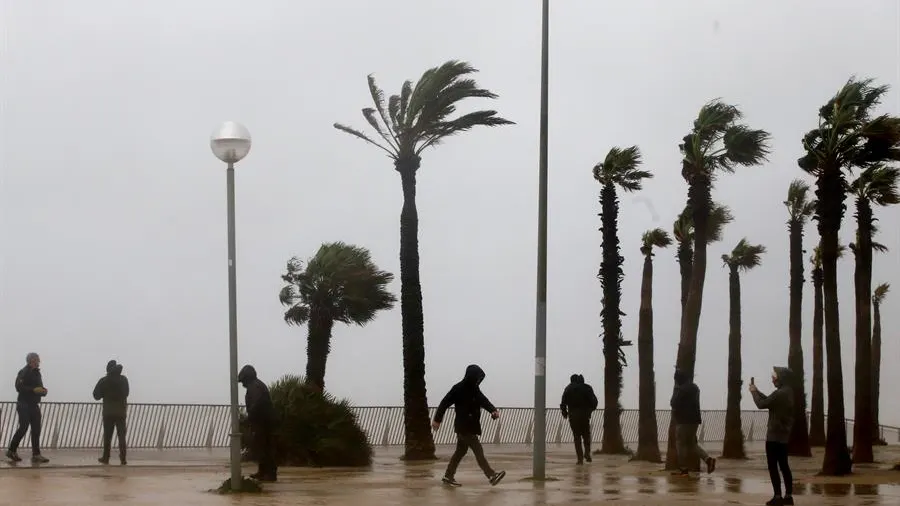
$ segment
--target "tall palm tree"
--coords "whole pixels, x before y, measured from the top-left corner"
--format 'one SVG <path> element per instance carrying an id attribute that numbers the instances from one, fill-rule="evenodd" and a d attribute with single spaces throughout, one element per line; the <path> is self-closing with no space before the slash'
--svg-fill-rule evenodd
<path id="1" fill-rule="evenodd" d="M 828 417 L 826 447 L 822 470 L 823 475 L 845 475 L 852 471 L 852 463 L 848 449 L 844 413 L 843 380 L 840 344 L 840 325 L 836 269 L 838 236 L 844 213 L 847 187 L 845 172 L 857 167 L 867 167 L 887 161 L 900 159 L 900 119 L 886 115 L 872 118 L 872 112 L 888 89 L 884 86 L 873 86 L 872 79 L 860 80 L 852 78 L 818 112 L 818 126 L 804 136 L 803 143 L 806 154 L 798 160 L 799 167 L 816 177 L 817 205 L 815 215 L 820 236 L 822 263 L 826 354 L 828 370 Z M 864 355 L 868 345 L 857 343 L 857 350 L 862 350 Z M 862 379 L 867 385 L 870 381 L 870 374 L 865 374 Z"/>
<path id="2" fill-rule="evenodd" d="M 789 233 L 790 265 L 789 343 L 788 366 L 793 372 L 796 378 L 793 390 L 794 396 L 794 404 L 798 413 L 807 413 L 806 401 L 804 363 L 802 344 L 802 302 L 804 278 L 803 245 L 804 227 L 815 210 L 815 200 L 810 198 L 810 185 L 796 178 L 789 186 L 787 197 L 784 203 L 789 212 L 788 229 Z M 806 416 L 796 417 L 790 437 L 788 450 L 790 455 L 808 457 L 812 455 L 810 445 Z"/>
<path id="3" fill-rule="evenodd" d="M 365 119 L 383 141 L 376 141 L 357 129 L 335 123 L 334 127 L 378 147 L 392 159 L 401 181 L 403 202 L 400 219 L 400 246 L 401 298 L 404 386 L 405 460 L 435 459 L 434 441 L 430 428 L 425 375 L 424 324 L 419 268 L 418 229 L 418 216 L 416 204 L 416 176 L 421 160 L 420 155 L 428 147 L 435 146 L 450 136 L 481 126 L 496 126 L 512 124 L 492 110 L 482 110 L 451 117 L 460 103 L 470 98 L 497 98 L 496 94 L 479 87 L 470 76 L 478 71 L 466 62 L 452 60 L 425 71 L 417 83 L 404 82 L 399 95 L 390 96 L 385 107 L 384 94 L 371 74 L 368 78 L 369 88 L 375 107 L 361 110 Z"/>
<path id="4" fill-rule="evenodd" d="M 722 261 L 729 269 L 729 328 L 728 351 L 727 395 L 725 429 L 722 458 L 746 459 L 741 421 L 741 389 L 742 385 L 741 372 L 741 303 L 740 272 L 745 272 L 760 265 L 762 255 L 767 250 L 761 245 L 750 245 L 745 237 L 735 246 L 730 255 L 722 255 Z"/>
<path id="5" fill-rule="evenodd" d="M 692 218 L 689 209 L 685 208 L 680 214 L 673 225 L 673 234 L 678 245 L 676 257 L 679 265 L 681 280 L 681 326 L 684 322 L 684 309 L 686 304 L 690 283 L 693 260 L 693 243 L 694 235 Z M 709 216 L 707 238 L 708 243 L 721 241 L 725 224 L 731 223 L 734 219 L 730 209 L 724 205 L 713 202 Z M 675 426 L 674 419 L 670 419 L 667 442 L 666 461 L 665 470 L 678 470 L 679 466 L 675 434 Z M 699 455 L 695 457 L 689 457 L 688 461 L 692 463 L 691 470 L 700 470 L 700 460 Z"/>
<path id="6" fill-rule="evenodd" d="M 644 257 L 639 315 L 638 343 L 639 363 L 639 419 L 638 448 L 632 460 L 655 462 L 661 462 L 658 437 L 658 429 L 656 413 L 656 395 L 654 365 L 653 312 L 652 303 L 653 281 L 653 248 L 665 248 L 672 244 L 672 239 L 666 231 L 660 228 L 644 232 L 640 250 Z"/>
<path id="7" fill-rule="evenodd" d="M 620 253 L 618 234 L 618 207 L 617 186 L 627 193 L 641 190 L 643 180 L 652 177 L 651 173 L 639 169 L 641 162 L 641 155 L 637 145 L 624 149 L 612 147 L 603 161 L 593 167 L 593 176 L 602 185 L 600 198 L 601 208 L 602 260 L 599 275 L 603 291 L 603 307 L 601 314 L 603 325 L 604 385 L 603 435 L 600 452 L 608 454 L 627 454 L 621 429 L 620 414 L 620 399 L 622 387 L 622 371 L 624 359 L 623 346 L 628 346 L 632 343 L 623 340 L 621 329 L 621 287 L 623 258 Z"/>
<path id="8" fill-rule="evenodd" d="M 884 206 L 900 203 L 900 195 L 897 185 L 900 172 L 897 168 L 876 164 L 867 167 L 851 185 L 851 190 L 856 200 L 857 242 L 851 246 L 855 255 L 855 272 L 854 276 L 856 311 L 856 324 L 855 413 L 853 459 L 854 463 L 874 463 L 874 456 L 872 444 L 875 438 L 873 417 L 872 348 L 871 322 L 872 300 L 873 236 L 875 231 L 873 205 Z"/>
<path id="9" fill-rule="evenodd" d="M 881 315 L 880 308 L 890 288 L 889 283 L 882 283 L 875 288 L 872 299 L 873 311 L 872 346 L 872 352 L 873 360 L 872 367 L 873 427 L 875 431 L 876 438 L 880 444 L 886 444 L 880 437 L 878 431 L 880 424 L 880 400 L 881 356 L 882 347 L 881 332 Z"/>
<path id="10" fill-rule="evenodd" d="M 308 325 L 306 382 L 323 390 L 327 357 L 329 353 L 334 322 L 363 326 L 372 321 L 379 311 L 391 309 L 396 301 L 395 296 L 388 291 L 387 287 L 393 279 L 393 274 L 379 269 L 371 259 L 368 249 L 339 242 L 322 244 L 316 254 L 305 264 L 295 257 L 288 261 L 286 274 L 281 277 L 286 284 L 280 292 L 279 299 L 283 305 L 290 306 L 284 314 L 285 321 L 290 325 Z"/>

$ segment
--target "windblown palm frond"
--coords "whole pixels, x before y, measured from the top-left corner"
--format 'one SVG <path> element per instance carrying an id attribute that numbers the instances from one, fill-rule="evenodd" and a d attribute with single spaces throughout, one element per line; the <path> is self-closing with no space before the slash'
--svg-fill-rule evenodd
<path id="1" fill-rule="evenodd" d="M 650 172 L 637 169 L 642 164 L 642 157 L 638 146 L 632 146 L 624 149 L 617 147 L 611 148 L 603 161 L 593 167 L 593 177 L 602 184 L 610 184 L 617 185 L 629 192 L 641 190 L 643 179 L 653 178 Z"/>
<path id="2" fill-rule="evenodd" d="M 795 179 L 789 185 L 787 197 L 783 204 L 788 208 L 791 223 L 797 223 L 801 225 L 805 224 L 815 211 L 816 201 L 810 198 L 810 185 L 804 181 L 799 179 Z"/>
<path id="3" fill-rule="evenodd" d="M 707 241 L 710 243 L 721 241 L 723 236 L 725 225 L 733 222 L 734 218 L 730 208 L 726 205 L 713 202 L 710 211 L 708 222 Z M 673 234 L 677 243 L 693 241 L 693 236 L 694 228 L 690 210 L 685 208 L 673 225 Z"/>
<path id="4" fill-rule="evenodd" d="M 719 172 L 731 173 L 736 167 L 758 165 L 765 161 L 770 151 L 769 144 L 770 136 L 765 130 L 755 130 L 737 122 L 744 116 L 736 106 L 724 103 L 719 98 L 709 102 L 702 107 L 690 133 L 683 138 L 679 148 L 683 156 L 682 167 L 682 175 L 688 183 L 697 175 L 713 180 Z"/>
<path id="5" fill-rule="evenodd" d="M 883 301 L 890 289 L 890 283 L 882 283 L 875 288 L 873 292 L 873 303 L 877 305 L 881 305 Z"/>
<path id="6" fill-rule="evenodd" d="M 645 247 L 652 247 L 665 248 L 672 244 L 672 237 L 663 229 L 661 227 L 646 231 L 642 236 L 642 245 Z"/>
<path id="7" fill-rule="evenodd" d="M 898 191 L 898 180 L 900 180 L 900 169 L 882 164 L 874 164 L 862 171 L 859 176 L 851 185 L 851 189 L 856 197 L 880 206 L 892 205 L 900 202 L 900 191 Z"/>
<path id="8" fill-rule="evenodd" d="M 722 255 L 722 260 L 727 266 L 744 271 L 749 270 L 760 265 L 762 254 L 766 253 L 766 248 L 761 245 L 752 245 L 745 238 L 740 240 L 733 250 L 730 255 Z"/>

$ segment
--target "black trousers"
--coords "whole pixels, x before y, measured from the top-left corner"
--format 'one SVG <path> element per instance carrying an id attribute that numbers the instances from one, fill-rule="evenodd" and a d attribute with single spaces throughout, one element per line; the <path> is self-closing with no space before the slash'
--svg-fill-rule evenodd
<path id="1" fill-rule="evenodd" d="M 590 458 L 591 446 L 591 437 L 590 414 L 572 413 L 569 417 L 569 423 L 573 433 L 577 460 L 581 462 L 586 454 Z"/>
<path id="2" fill-rule="evenodd" d="M 258 464 L 258 476 L 268 478 L 277 478 L 277 465 L 275 457 L 274 438 L 273 430 L 270 426 L 257 426 L 252 428 L 253 435 L 254 451 Z"/>
<path id="3" fill-rule="evenodd" d="M 126 416 L 103 415 L 103 449 L 102 458 L 109 461 L 110 455 L 113 432 L 114 430 L 118 437 L 118 443 L 120 460 L 124 462 L 126 459 L 127 448 L 126 435 L 127 431 L 126 424 Z"/>
<path id="4" fill-rule="evenodd" d="M 793 487 L 792 476 L 788 461 L 788 445 L 784 443 L 773 442 L 767 441 L 765 445 L 768 469 L 775 496 L 781 497 L 781 478 L 783 475 L 784 481 L 785 496 L 792 496 Z"/>
<path id="5" fill-rule="evenodd" d="M 477 435 L 465 434 L 457 434 L 457 444 L 456 449 L 450 460 L 446 471 L 445 476 L 449 478 L 454 478 L 458 467 L 462 459 L 468 452 L 471 449 L 479 466 L 486 477 L 491 478 L 495 473 L 487 461 L 483 448 L 479 440 Z"/>
<path id="6" fill-rule="evenodd" d="M 9 450 L 12 452 L 16 452 L 23 438 L 30 428 L 32 455 L 41 455 L 40 444 L 41 426 L 42 417 L 39 405 L 36 403 L 17 402 L 16 406 L 18 417 L 18 427 L 10 443 Z"/>

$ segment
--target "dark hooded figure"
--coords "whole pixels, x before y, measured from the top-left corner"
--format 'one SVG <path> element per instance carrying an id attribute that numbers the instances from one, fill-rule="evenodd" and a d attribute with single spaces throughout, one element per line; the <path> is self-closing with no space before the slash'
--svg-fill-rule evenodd
<path id="1" fill-rule="evenodd" d="M 127 450 L 126 429 L 127 399 L 129 395 L 129 383 L 126 376 L 122 375 L 123 367 L 114 360 L 110 360 L 106 367 L 107 374 L 99 380 L 93 391 L 94 399 L 102 402 L 103 438 L 103 452 L 98 461 L 103 464 L 109 464 L 112 437 L 114 429 L 118 437 L 120 463 L 123 465 L 127 464 L 126 456 Z"/>
<path id="2" fill-rule="evenodd" d="M 769 413 L 766 438 L 766 452 L 768 468 L 773 489 L 775 495 L 766 505 L 793 505 L 792 490 L 793 492 L 792 475 L 788 460 L 788 443 L 794 421 L 794 406 L 791 385 L 792 373 L 789 369 L 781 367 L 773 367 L 772 381 L 776 390 L 768 395 L 762 394 L 757 388 L 752 378 L 749 388 L 754 401 L 759 409 L 767 409 Z M 784 480 L 784 497 L 782 497 L 781 484 L 782 475 Z"/>
<path id="3" fill-rule="evenodd" d="M 698 455 L 705 462 L 708 473 L 713 473 L 717 460 L 713 458 L 699 445 L 697 438 L 697 431 L 701 422 L 700 397 L 700 390 L 691 380 L 690 376 L 681 370 L 676 369 L 674 376 L 675 385 L 670 404 L 676 427 L 676 448 L 680 470 L 678 474 L 687 475 L 690 467 L 688 457 L 692 454 Z"/>
<path id="4" fill-rule="evenodd" d="M 16 407 L 18 418 L 18 426 L 11 440 L 6 456 L 11 462 L 18 462 L 22 460 L 17 451 L 19 445 L 30 427 L 32 457 L 31 462 L 40 464 L 49 462 L 49 460 L 41 454 L 40 439 L 42 424 L 42 414 L 40 408 L 41 398 L 47 395 L 47 390 L 43 384 L 40 366 L 41 360 L 37 353 L 31 352 L 26 355 L 26 366 L 19 371 L 15 380 L 15 387 L 18 394 L 17 398 Z"/>
<path id="5" fill-rule="evenodd" d="M 260 481 L 273 482 L 277 480 L 277 467 L 274 452 L 275 411 L 268 388 L 257 376 L 255 368 L 250 365 L 245 365 L 238 374 L 238 381 L 246 388 L 245 402 L 247 418 L 252 434 L 253 453 L 257 456 L 258 466 L 258 472 L 251 475 L 251 477 Z"/>
<path id="6" fill-rule="evenodd" d="M 461 486 L 455 479 L 455 474 L 461 460 L 471 448 L 481 469 L 492 485 L 497 485 L 505 475 L 505 471 L 495 472 L 486 460 L 479 438 L 482 432 L 480 420 L 482 409 L 490 413 L 493 420 L 499 418 L 499 412 L 480 390 L 480 385 L 485 377 L 484 371 L 477 365 L 472 364 L 467 367 L 463 380 L 453 386 L 440 403 L 436 411 L 432 424 L 434 431 L 439 428 L 447 410 L 451 405 L 455 406 L 454 428 L 457 435 L 457 444 L 455 452 L 451 458 L 444 476 L 442 480 L 444 484 L 452 486 Z"/>
<path id="7" fill-rule="evenodd" d="M 590 419 L 593 412 L 598 407 L 598 400 L 591 386 L 585 383 L 583 376 L 578 374 L 573 374 L 570 378 L 570 383 L 564 390 L 560 406 L 562 417 L 569 420 L 570 426 L 573 433 L 577 460 L 577 464 L 581 465 L 584 461 L 591 462 L 591 430 Z"/>

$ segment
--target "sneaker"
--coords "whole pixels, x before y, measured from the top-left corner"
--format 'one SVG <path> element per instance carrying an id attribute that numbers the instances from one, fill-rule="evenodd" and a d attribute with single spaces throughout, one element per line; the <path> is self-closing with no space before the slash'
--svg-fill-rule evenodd
<path id="1" fill-rule="evenodd" d="M 102 458 L 98 458 L 98 462 L 104 465 L 108 465 L 109 463 L 109 458 L 105 458 L 101 457 Z"/>
<path id="2" fill-rule="evenodd" d="M 501 480 L 505 477 L 506 473 L 505 471 L 499 471 L 494 474 L 489 480 L 490 484 L 493 486 L 495 486 L 500 483 Z"/>
<path id="3" fill-rule="evenodd" d="M 22 459 L 17 453 L 17 452 L 11 450 L 7 450 L 5 454 L 8 459 L 13 462 L 18 462 L 22 461 Z"/>
<path id="4" fill-rule="evenodd" d="M 592 457 L 588 454 L 587 456 L 586 454 L 584 460 L 589 463 L 593 462 L 592 461 Z"/>
<path id="5" fill-rule="evenodd" d="M 37 454 L 32 456 L 31 461 L 34 463 L 47 463 L 51 460 L 39 454 Z"/>
<path id="6" fill-rule="evenodd" d="M 794 501 L 792 497 L 793 496 L 787 496 L 783 498 L 783 500 L 782 504 L 784 505 L 788 505 L 792 506 L 794 505 Z"/>
<path id="7" fill-rule="evenodd" d="M 715 458 L 710 457 L 706 459 L 707 474 L 708 473 L 709 474 L 713 473 L 716 467 L 716 462 L 717 462 Z"/>
<path id="8" fill-rule="evenodd" d="M 454 478 L 446 476 L 442 478 L 442 483 L 449 486 L 454 487 L 460 487 L 461 483 L 457 482 Z"/>
<path id="9" fill-rule="evenodd" d="M 776 496 L 771 499 L 767 502 L 764 504 L 767 506 L 781 506 L 784 504 L 784 500 L 780 497 Z"/>

